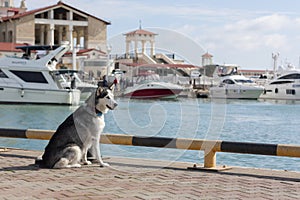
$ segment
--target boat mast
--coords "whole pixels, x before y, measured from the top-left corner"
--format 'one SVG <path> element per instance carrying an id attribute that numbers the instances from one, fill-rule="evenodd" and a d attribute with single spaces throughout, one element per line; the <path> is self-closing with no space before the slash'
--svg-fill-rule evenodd
<path id="1" fill-rule="evenodd" d="M 277 76 L 277 62 L 279 55 L 278 51 L 277 53 L 272 53 L 272 57 L 274 61 L 273 66 L 273 70 L 274 78 L 278 77 Z"/>

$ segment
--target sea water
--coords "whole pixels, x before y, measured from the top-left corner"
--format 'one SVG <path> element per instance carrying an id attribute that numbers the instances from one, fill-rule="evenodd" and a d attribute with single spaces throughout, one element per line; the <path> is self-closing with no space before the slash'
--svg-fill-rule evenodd
<path id="1" fill-rule="evenodd" d="M 124 98 L 118 98 L 118 107 L 113 111 L 109 111 L 105 116 L 105 120 L 106 126 L 103 133 L 136 135 L 136 136 L 159 137 L 181 138 L 202 139 L 243 142 L 265 143 L 272 144 L 289 144 L 300 145 L 300 120 L 299 116 L 300 110 L 300 106 L 299 102 L 273 101 L 239 100 L 222 100 L 200 99 L 181 98 L 175 101 L 151 100 L 136 100 Z M 55 130 L 62 121 L 78 108 L 75 106 L 23 105 L 3 104 L 0 107 L 0 127 L 5 128 L 28 129 L 44 129 Z M 158 159 L 172 161 L 183 161 L 203 164 L 203 151 L 198 151 L 174 149 L 141 147 L 102 144 L 101 150 L 104 157 L 114 156 L 140 158 Z M 296 171 L 300 171 L 300 158 L 296 158 L 243 154 L 223 153 L 217 152 L 217 165 L 237 166 L 286 170 Z M 29 139 L 0 138 L 0 147 L 10 147 L 34 150 L 43 150 L 49 141 Z"/>

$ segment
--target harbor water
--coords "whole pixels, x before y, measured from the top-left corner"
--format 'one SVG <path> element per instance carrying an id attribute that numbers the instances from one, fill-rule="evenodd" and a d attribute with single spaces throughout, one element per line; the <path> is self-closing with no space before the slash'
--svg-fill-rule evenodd
<path id="1" fill-rule="evenodd" d="M 119 105 L 116 110 L 108 112 L 105 116 L 106 125 L 104 133 L 162 137 L 204 139 L 230 141 L 281 144 L 289 144 L 300 145 L 300 120 L 299 116 L 300 110 L 300 102 L 291 102 L 240 100 L 218 100 L 181 98 L 175 101 L 151 100 L 135 100 L 124 98 L 117 98 Z M 25 105 L 3 104 L 0 107 L 0 127 L 5 128 L 28 129 L 48 129 L 52 130 L 56 129 L 61 122 L 77 108 L 73 106 Z M 203 151 L 195 151 L 159 148 L 125 146 L 121 145 L 106 145 L 101 145 L 101 150 L 104 157 L 114 156 L 140 158 L 156 159 L 174 161 L 185 161 L 195 163 L 203 164 Z M 217 153 L 217 165 L 236 166 L 273 169 L 295 171 L 300 171 L 300 158 L 295 158 L 271 156 L 225 153 Z M 0 138 L 0 147 L 9 147 L 36 150 L 43 150 L 49 141 L 27 139 L 5 138 Z"/>

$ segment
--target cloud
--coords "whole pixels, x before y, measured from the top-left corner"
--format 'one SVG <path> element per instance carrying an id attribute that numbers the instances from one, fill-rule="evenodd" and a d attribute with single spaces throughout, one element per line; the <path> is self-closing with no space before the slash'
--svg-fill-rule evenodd
<path id="1" fill-rule="evenodd" d="M 243 50 L 244 51 L 254 51 L 259 48 L 273 48 L 278 49 L 287 47 L 289 41 L 288 36 L 288 32 L 294 29 L 295 20 L 287 16 L 276 14 L 271 15 L 263 16 L 252 19 L 244 19 L 234 22 L 225 24 L 224 26 L 209 28 L 205 31 L 204 35 L 206 40 L 210 43 L 216 43 L 221 44 L 219 47 L 225 47 L 232 50 L 237 51 Z M 209 44 L 210 47 L 219 48 L 215 45 Z"/>
<path id="2" fill-rule="evenodd" d="M 272 14 L 272 15 L 263 16 L 252 19 L 245 19 L 235 22 L 236 23 L 226 25 L 225 28 L 226 31 L 238 31 L 257 32 L 257 31 L 264 32 L 270 32 L 279 31 L 283 29 L 283 28 L 287 28 L 291 26 L 293 24 L 292 20 L 288 17 L 283 15 L 276 14 Z"/>

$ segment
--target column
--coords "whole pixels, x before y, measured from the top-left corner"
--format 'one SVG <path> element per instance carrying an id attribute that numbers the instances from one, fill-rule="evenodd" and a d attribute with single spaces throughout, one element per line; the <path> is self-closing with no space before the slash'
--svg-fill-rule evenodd
<path id="1" fill-rule="evenodd" d="M 153 41 L 151 41 L 151 56 L 152 58 L 155 54 L 155 42 Z"/>
<path id="2" fill-rule="evenodd" d="M 145 54 L 146 53 L 145 50 L 145 42 L 147 41 L 143 40 L 142 41 L 142 53 Z"/>
<path id="3" fill-rule="evenodd" d="M 42 25 L 40 27 L 40 44 L 43 45 L 45 44 L 45 37 L 44 39 L 45 33 L 45 27 L 46 26 Z"/>
<path id="4" fill-rule="evenodd" d="M 54 24 L 50 24 L 48 31 L 47 40 L 48 45 L 54 45 Z"/>
<path id="5" fill-rule="evenodd" d="M 54 10 L 50 10 L 49 13 L 49 19 L 54 19 Z"/>
<path id="6" fill-rule="evenodd" d="M 77 32 L 77 47 L 81 47 L 80 44 L 80 39 L 82 34 L 82 30 L 80 28 Z"/>
<path id="7" fill-rule="evenodd" d="M 68 30 L 68 35 L 67 35 L 70 45 L 70 50 L 74 49 L 73 48 L 73 25 L 69 25 Z"/>
<path id="8" fill-rule="evenodd" d="M 134 50 L 135 54 L 136 59 L 138 56 L 138 42 L 136 39 L 134 44 L 135 44 Z"/>
<path id="9" fill-rule="evenodd" d="M 63 39 L 63 34 L 62 36 L 63 32 L 63 26 L 59 26 L 58 31 L 58 40 L 60 45 Z"/>
<path id="10" fill-rule="evenodd" d="M 74 45 L 73 38 L 73 25 L 69 25 L 68 33 L 68 37 L 67 35 L 70 45 L 70 50 L 73 50 Z M 67 16 L 67 20 L 72 21 L 73 19 L 73 11 L 69 11 L 71 12 L 68 12 Z"/>
<path id="11" fill-rule="evenodd" d="M 69 20 L 73 20 L 73 11 L 70 11 L 68 14 L 67 19 Z"/>
<path id="12" fill-rule="evenodd" d="M 130 41 L 126 41 L 126 56 L 125 54 L 126 58 L 129 58 L 129 51 L 130 45 Z"/>

